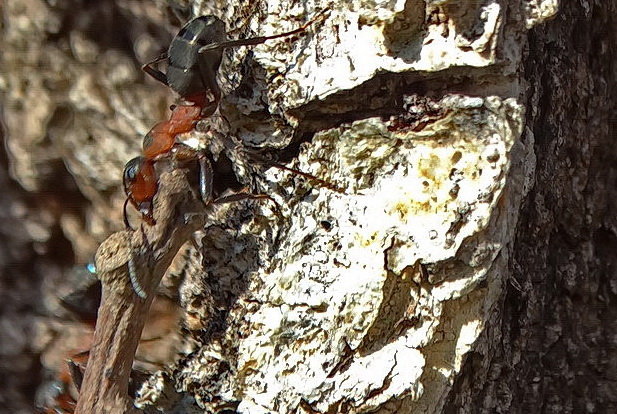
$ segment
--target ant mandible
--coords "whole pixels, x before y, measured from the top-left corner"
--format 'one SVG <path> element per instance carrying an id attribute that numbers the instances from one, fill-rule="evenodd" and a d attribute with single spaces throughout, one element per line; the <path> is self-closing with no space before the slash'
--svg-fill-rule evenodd
<path id="1" fill-rule="evenodd" d="M 221 63 L 223 50 L 232 47 L 257 45 L 273 39 L 291 36 L 303 32 L 319 18 L 321 14 L 295 30 L 279 34 L 245 39 L 227 40 L 224 21 L 212 15 L 198 17 L 185 24 L 171 42 L 168 51 L 141 67 L 144 71 L 179 94 L 180 98 L 190 104 L 173 106 L 170 119 L 155 125 L 143 139 L 143 155 L 132 159 L 125 166 L 123 177 L 123 184 L 127 199 L 124 204 L 123 217 L 126 228 L 131 228 L 128 220 L 126 208 L 129 202 L 140 212 L 144 221 L 151 225 L 155 224 L 153 213 L 153 200 L 158 190 L 158 179 L 155 167 L 155 161 L 168 155 L 184 160 L 198 158 L 200 166 L 200 190 L 202 199 L 206 204 L 212 201 L 212 165 L 205 155 L 176 142 L 177 135 L 191 131 L 199 120 L 210 116 L 215 112 L 221 98 L 221 91 L 216 80 L 216 75 Z M 220 202 L 225 202 L 252 197 L 244 193 L 223 197 Z M 156 69 L 153 65 L 164 60 L 168 62 L 166 74 Z M 298 172 L 302 175 L 312 178 L 309 174 Z M 282 166 L 278 166 L 291 171 L 297 171 Z"/>

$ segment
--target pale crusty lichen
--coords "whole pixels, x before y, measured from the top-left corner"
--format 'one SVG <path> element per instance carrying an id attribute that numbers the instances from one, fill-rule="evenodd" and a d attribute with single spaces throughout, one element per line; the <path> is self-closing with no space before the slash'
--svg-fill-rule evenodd
<path id="1" fill-rule="evenodd" d="M 398 1 L 374 0 L 347 2 L 331 2 L 325 0 L 311 2 L 310 6 L 274 1 L 267 2 L 267 21 L 255 24 L 256 30 L 274 33 L 292 29 L 311 16 L 310 10 L 317 11 L 327 9 L 326 18 L 309 29 L 312 34 L 303 40 L 292 42 L 270 42 L 255 48 L 255 58 L 268 71 L 273 86 L 269 94 L 272 108 L 294 108 L 318 99 L 323 99 L 342 90 L 350 90 L 383 73 L 437 72 L 462 67 L 482 69 L 499 68 L 499 74 L 506 75 L 515 73 L 521 50 L 516 44 L 516 31 L 521 28 L 515 25 L 505 26 L 510 13 L 517 13 L 517 6 L 526 13 L 524 25 L 531 27 L 551 18 L 556 12 L 556 1 L 524 1 L 506 6 L 498 0 L 475 3 L 452 1 Z"/>
<path id="2" fill-rule="evenodd" d="M 242 395 L 239 412 L 294 412 L 301 400 L 321 411 L 347 400 L 360 411 L 372 409 L 391 399 L 419 399 L 427 385 L 421 376 L 434 369 L 442 374 L 442 381 L 430 381 L 432 389 L 445 387 L 458 370 L 464 353 L 468 352 L 484 325 L 483 311 L 492 306 L 484 288 L 475 293 L 478 282 L 499 283 L 497 276 L 486 273 L 507 241 L 500 227 L 506 225 L 499 220 L 501 194 L 507 180 L 511 148 L 521 133 L 522 108 L 512 100 L 466 98 L 450 95 L 440 103 L 449 110 L 443 118 L 420 132 L 389 132 L 381 120 L 372 118 L 316 135 L 310 152 L 301 157 L 300 167 L 311 171 L 312 157 L 340 160 L 331 180 L 347 178 L 350 191 L 345 196 L 322 189 L 312 203 L 299 202 L 291 207 L 292 230 L 273 261 L 273 271 L 259 273 L 261 307 L 248 318 L 250 335 L 240 343 L 234 383 L 236 394 Z M 383 293 L 388 282 L 407 290 L 406 310 L 400 317 L 414 322 L 411 327 L 386 320 L 389 307 L 399 306 Z M 441 358 L 455 362 L 445 369 L 430 365 L 434 345 L 446 343 L 456 344 Z M 480 234 L 497 231 L 489 245 L 473 242 Z M 420 264 L 442 274 L 423 277 Z M 466 310 L 453 316 L 443 310 L 456 305 Z M 375 339 L 373 330 L 382 323 L 390 327 Z M 364 351 L 382 339 L 386 342 L 372 352 Z M 473 305 L 465 307 L 458 302 L 469 299 L 473 291 Z M 329 230 L 319 225 L 321 220 L 330 222 Z M 472 251 L 464 258 L 459 254 L 469 247 Z M 345 355 L 344 348 L 350 348 L 353 356 Z M 350 358 L 344 369 L 339 366 Z"/>
<path id="3" fill-rule="evenodd" d="M 210 407 L 212 396 L 234 405 L 240 413 L 337 412 L 366 412 L 377 408 L 394 412 L 438 412 L 448 390 L 469 352 L 478 346 L 478 338 L 495 317 L 494 308 L 499 301 L 519 202 L 527 186 L 524 177 L 533 166 L 528 143 L 520 143 L 525 109 L 517 102 L 520 85 L 514 80 L 521 54 L 519 37 L 525 30 L 525 20 L 509 19 L 503 2 L 465 3 L 446 1 L 361 1 L 336 4 L 318 1 L 309 4 L 269 2 L 267 12 L 251 20 L 255 32 L 268 34 L 293 29 L 326 6 L 331 8 L 323 22 L 316 23 L 309 36 L 292 42 L 271 41 L 254 49 L 254 59 L 266 69 L 269 90 L 252 96 L 251 106 L 264 99 L 270 112 L 281 115 L 291 126 L 301 121 L 285 112 L 320 99 L 326 103 L 336 93 L 353 90 L 376 76 L 389 72 L 411 77 L 429 73 L 446 87 L 462 71 L 484 88 L 484 75 L 492 75 L 493 92 L 474 97 L 447 93 L 434 101 L 440 113 L 424 124 L 411 126 L 372 116 L 317 133 L 301 153 L 295 167 L 328 180 L 345 189 L 345 195 L 324 188 L 308 190 L 292 176 L 277 170 L 269 170 L 266 179 L 285 189 L 287 195 L 273 194 L 283 207 L 284 224 L 264 221 L 245 225 L 237 232 L 264 239 L 270 230 L 282 229 L 281 243 L 271 257 L 261 254 L 263 265 L 253 270 L 246 293 L 240 295 L 226 320 L 231 324 L 222 338 L 206 344 L 183 362 L 175 374 L 176 388 L 194 395 L 199 406 Z M 287 135 L 286 131 L 265 129 L 269 134 Z M 255 135 L 262 133 L 258 125 L 248 129 Z M 264 143 L 273 137 L 267 136 L 250 140 Z M 233 252 L 241 264 L 243 249 Z M 217 372 L 224 360 L 229 366 Z"/>

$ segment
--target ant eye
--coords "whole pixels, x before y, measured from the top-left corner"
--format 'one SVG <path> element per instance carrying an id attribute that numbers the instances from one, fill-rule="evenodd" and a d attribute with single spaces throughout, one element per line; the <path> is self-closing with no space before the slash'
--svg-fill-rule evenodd
<path id="1" fill-rule="evenodd" d="M 128 162 L 125 166 L 124 173 L 124 181 L 129 182 L 134 180 L 139 172 L 144 159 L 143 157 L 135 157 Z"/>

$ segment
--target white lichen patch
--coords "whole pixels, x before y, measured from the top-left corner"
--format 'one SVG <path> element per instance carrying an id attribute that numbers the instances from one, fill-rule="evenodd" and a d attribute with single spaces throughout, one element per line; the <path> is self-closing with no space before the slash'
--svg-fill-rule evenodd
<path id="1" fill-rule="evenodd" d="M 316 22 L 309 30 L 310 34 L 292 42 L 282 40 L 269 42 L 255 48 L 255 59 L 269 72 L 271 111 L 275 107 L 294 108 L 343 90 L 350 90 L 382 73 L 423 72 L 432 73 L 458 67 L 495 68 L 500 73 L 513 72 L 519 59 L 519 49 L 511 47 L 512 33 L 503 34 L 507 11 L 502 2 L 495 0 L 478 3 L 477 8 L 455 2 L 392 1 L 380 0 L 344 2 L 316 1 L 291 6 L 284 2 L 267 1 L 267 20 L 255 26 L 255 30 L 268 34 L 280 33 L 296 28 L 322 10 L 326 10 L 323 21 Z M 520 7 L 528 12 L 527 25 L 535 25 L 551 17 L 556 11 L 555 1 L 523 1 Z M 501 55 L 496 54 L 497 49 L 504 51 Z"/>
<path id="2" fill-rule="evenodd" d="M 501 214 L 501 195 L 508 177 L 510 151 L 521 132 L 522 108 L 511 100 L 466 98 L 452 95 L 440 101 L 446 110 L 440 119 L 418 132 L 388 130 L 386 123 L 374 117 L 316 135 L 312 148 L 301 156 L 301 169 L 316 173 L 314 159 L 320 159 L 322 175 L 349 189 L 344 195 L 320 188 L 314 202 L 290 204 L 292 226 L 274 261 L 272 272 L 258 274 L 261 296 L 253 298 L 262 305 L 248 316 L 248 337 L 240 342 L 234 384 L 235 398 L 241 398 L 239 413 L 294 412 L 306 404 L 321 413 L 345 403 L 359 411 L 369 410 L 391 400 L 419 401 L 428 386 L 432 394 L 447 387 L 483 328 L 486 309 L 495 296 L 488 296 L 476 287 L 480 280 L 487 280 L 489 286 L 499 285 L 499 275 L 488 272 L 507 237 L 502 230 L 507 214 Z M 343 160 L 334 168 L 323 168 L 329 157 Z M 490 234 L 485 243 L 475 242 L 480 234 Z M 426 265 L 439 275 L 419 270 Z M 326 229 L 320 225 L 320 220 L 332 223 Z M 427 370 L 441 375 L 429 375 L 423 380 Z"/>
<path id="3" fill-rule="evenodd" d="M 523 3 L 526 14 L 526 27 L 529 29 L 541 22 L 543 22 L 554 17 L 557 13 L 559 6 L 559 0 L 530 0 Z"/>

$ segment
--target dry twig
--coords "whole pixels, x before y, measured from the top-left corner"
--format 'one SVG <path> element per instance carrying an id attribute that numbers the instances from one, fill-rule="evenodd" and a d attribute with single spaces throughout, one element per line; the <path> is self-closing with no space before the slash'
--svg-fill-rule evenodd
<path id="1" fill-rule="evenodd" d="M 113 234 L 100 245 L 96 257 L 96 265 L 103 287 L 102 300 L 99 310 L 94 340 L 75 412 L 79 414 L 125 413 L 138 412 L 128 395 L 129 379 L 136 350 L 158 284 L 180 248 L 194 232 L 205 225 L 205 209 L 203 203 L 190 187 L 182 169 L 161 175 L 159 192 L 156 199 L 156 226 L 143 226 L 134 232 L 124 231 Z M 144 300 L 136 294 L 129 281 L 128 260 L 133 258 L 138 276 L 147 296 Z"/>

